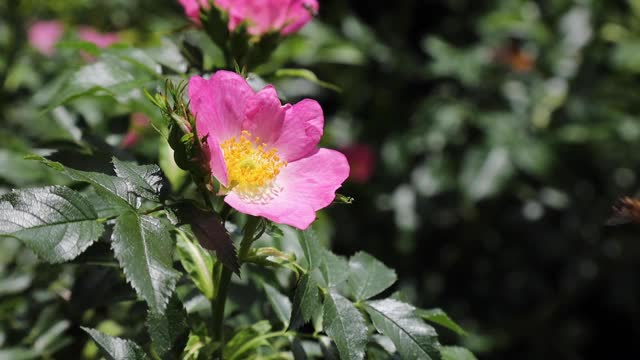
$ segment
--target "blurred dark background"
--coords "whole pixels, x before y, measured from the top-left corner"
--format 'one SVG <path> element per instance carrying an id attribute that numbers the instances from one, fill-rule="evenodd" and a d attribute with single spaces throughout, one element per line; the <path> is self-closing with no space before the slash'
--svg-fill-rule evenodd
<path id="1" fill-rule="evenodd" d="M 471 333 L 460 339 L 442 329 L 444 340 L 461 342 L 483 359 L 579 359 L 640 358 L 634 340 L 640 339 L 640 247 L 637 226 L 605 227 L 613 203 L 622 196 L 637 194 L 640 159 L 640 1 L 552 0 L 492 0 L 366 1 L 322 0 L 319 19 L 280 46 L 271 63 L 255 71 L 265 81 L 274 82 L 288 102 L 310 96 L 319 100 L 326 112 L 326 146 L 343 149 L 359 172 L 339 192 L 355 199 L 352 205 L 334 205 L 318 225 L 337 252 L 350 255 L 359 250 L 368 251 L 399 272 L 398 290 L 420 307 L 442 307 Z M 67 37 L 73 26 L 91 25 L 102 31 L 118 31 L 125 44 L 158 46 L 159 34 L 172 36 L 187 23 L 178 4 L 170 0 L 48 1 L 22 1 L 19 18 L 0 18 L 0 44 L 5 54 L 19 38 L 18 66 L 7 79 L 0 102 L 0 190 L 46 183 L 54 175 L 21 159 L 35 148 L 73 148 L 78 128 L 109 145 L 117 144 L 134 126 L 129 123 L 130 112 L 149 112 L 149 105 L 118 99 L 73 102 L 67 109 L 71 117 L 58 111 L 32 122 L 52 95 L 48 91 L 61 74 L 82 64 L 69 41 L 55 58 L 38 57 L 25 43 L 27 31 L 12 33 L 12 22 L 60 18 L 67 26 Z M 9 324 L 0 338 L 11 340 L 10 327 L 32 324 L 35 311 L 15 298 L 35 289 L 51 291 L 53 279 L 28 276 L 49 269 L 25 254 L 18 258 L 25 274 L 14 274 L 13 256 L 20 253 L 17 245 L 3 244 L 0 314 Z M 340 87 L 340 92 L 302 80 L 278 77 L 276 68 L 309 68 L 322 80 Z M 148 131 L 132 151 L 138 161 L 157 161 L 157 139 Z M 74 283 L 68 271 L 62 270 L 54 283 L 61 288 Z M 211 53 L 210 70 L 216 65 L 215 48 L 197 43 Z M 0 0 L 0 14 L 9 10 L 10 2 Z M 8 57 L 0 55 L 0 69 L 5 70 Z M 92 282 L 85 276 L 75 286 Z M 109 316 L 117 317 L 117 310 L 109 309 Z"/>

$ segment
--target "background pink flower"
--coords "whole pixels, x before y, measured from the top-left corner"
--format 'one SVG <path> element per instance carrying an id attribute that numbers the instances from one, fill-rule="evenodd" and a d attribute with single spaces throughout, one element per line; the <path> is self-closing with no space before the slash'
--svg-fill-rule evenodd
<path id="1" fill-rule="evenodd" d="M 93 43 L 100 48 L 105 48 L 111 45 L 120 41 L 120 36 L 116 33 L 102 33 L 91 27 L 83 26 L 78 29 L 78 37 L 82 40 Z"/>
<path id="2" fill-rule="evenodd" d="M 315 212 L 331 204 L 335 197 L 335 192 L 349 175 L 349 166 L 345 156 L 337 151 L 316 148 L 323 133 L 324 119 L 320 105 L 315 100 L 305 99 L 294 105 L 281 105 L 275 89 L 270 85 L 255 93 L 241 75 L 226 71 L 218 71 L 208 80 L 198 76 L 192 77 L 189 83 L 189 93 L 191 110 L 196 117 L 198 136 L 205 139 L 209 165 L 213 175 L 221 183 L 221 194 L 226 195 L 225 202 L 240 212 L 265 218 L 302 229 L 307 228 L 315 219 Z"/>
<path id="3" fill-rule="evenodd" d="M 350 172 L 349 179 L 356 183 L 364 183 L 369 180 L 375 170 L 376 156 L 374 150 L 369 146 L 365 144 L 356 143 L 341 149 L 341 152 L 347 157 L 350 167 Z"/>
<path id="4" fill-rule="evenodd" d="M 233 31 L 245 20 L 248 24 L 248 33 L 258 36 L 273 31 L 278 31 L 283 35 L 294 33 L 308 23 L 319 10 L 319 4 L 317 0 L 215 0 L 213 4 L 229 14 L 229 30 Z M 200 23 L 199 14 L 200 7 L 207 9 L 209 5 L 207 0 L 179 0 L 185 10 L 186 15 L 198 24 Z"/>
<path id="5" fill-rule="evenodd" d="M 179 3 L 183 6 L 186 15 L 196 23 L 200 25 L 200 15 L 199 17 L 200 8 L 209 9 L 209 4 L 208 0 L 179 0 Z"/>
<path id="6" fill-rule="evenodd" d="M 146 114 L 140 112 L 136 112 L 131 114 L 129 129 L 127 133 L 124 137 L 121 144 L 122 148 L 129 148 L 135 145 L 141 138 L 145 131 L 149 128 L 150 120 Z"/>
<path id="7" fill-rule="evenodd" d="M 55 47 L 62 36 L 64 31 L 64 28 L 61 22 L 54 20 L 50 21 L 38 21 L 32 24 L 28 30 L 28 40 L 32 47 L 33 47 L 46 56 L 52 56 L 55 52 Z"/>

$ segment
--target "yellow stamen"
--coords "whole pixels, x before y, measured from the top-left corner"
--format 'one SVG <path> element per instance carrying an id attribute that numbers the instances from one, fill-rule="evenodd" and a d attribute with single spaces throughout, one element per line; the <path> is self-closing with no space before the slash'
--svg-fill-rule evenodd
<path id="1" fill-rule="evenodd" d="M 286 166 L 286 162 L 279 159 L 276 148 L 268 148 L 266 143 L 261 143 L 259 137 L 252 138 L 251 133 L 245 130 L 238 136 L 233 137 L 223 142 L 221 145 L 228 173 L 228 185 L 227 189 L 233 189 L 242 194 L 252 197 L 259 197 L 266 189 L 270 187 L 279 173 L 282 167 Z"/>

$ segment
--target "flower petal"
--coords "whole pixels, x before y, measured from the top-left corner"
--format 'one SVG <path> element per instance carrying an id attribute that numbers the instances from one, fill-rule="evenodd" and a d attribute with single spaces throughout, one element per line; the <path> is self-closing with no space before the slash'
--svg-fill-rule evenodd
<path id="1" fill-rule="evenodd" d="M 218 71 L 208 80 L 198 76 L 192 77 L 189 82 L 189 95 L 191 112 L 196 116 L 196 126 L 200 137 L 208 136 L 215 138 L 219 144 L 231 137 L 238 135 L 241 131 L 245 105 L 247 101 L 254 93 L 244 78 L 235 73 L 227 71 Z"/>
<path id="2" fill-rule="evenodd" d="M 209 166 L 213 176 L 224 186 L 228 186 L 228 173 L 222 149 L 220 145 L 215 137 L 208 137 L 207 140 L 205 154 L 209 162 Z"/>
<path id="3" fill-rule="evenodd" d="M 64 31 L 63 23 L 55 20 L 50 21 L 38 21 L 31 25 L 28 31 L 28 35 L 29 43 L 36 49 L 46 56 L 50 56 L 54 54 L 56 45 L 62 36 Z"/>
<path id="4" fill-rule="evenodd" d="M 319 7 L 317 0 L 293 0 L 289 8 L 286 21 L 286 26 L 281 30 L 281 34 L 284 35 L 290 34 L 296 32 L 312 20 L 314 15 L 318 13 Z"/>
<path id="5" fill-rule="evenodd" d="M 312 153 L 316 148 L 323 134 L 324 118 L 322 108 L 315 100 L 305 99 L 294 105 L 286 111 L 281 134 L 274 144 L 278 151 L 280 158 L 288 162 L 293 162 Z"/>
<path id="6" fill-rule="evenodd" d="M 248 131 L 255 137 L 259 137 L 261 141 L 270 144 L 276 141 L 281 132 L 286 111 L 291 105 L 282 106 L 276 91 L 272 85 L 268 85 L 248 100 L 245 109 L 245 118 L 242 128 Z"/>
<path id="7" fill-rule="evenodd" d="M 81 26 L 78 31 L 78 36 L 81 40 L 93 43 L 99 48 L 106 48 L 120 41 L 120 36 L 116 33 L 104 33 L 100 32 L 93 28 L 88 26 Z"/>
<path id="8" fill-rule="evenodd" d="M 273 199 L 266 203 L 253 203 L 244 199 L 238 194 L 233 191 L 226 196 L 225 202 L 237 210 L 250 215 L 261 216 L 278 223 L 286 224 L 304 230 L 315 220 L 315 212 L 331 204 L 335 197 L 335 192 L 347 178 L 349 174 L 349 167 L 346 159 L 343 154 L 333 150 L 320 149 L 312 155 L 288 164 L 281 172 L 277 180 L 282 189 Z"/>
<path id="9" fill-rule="evenodd" d="M 241 19 L 249 23 L 248 32 L 252 35 L 261 35 L 272 31 L 281 29 L 285 24 L 287 12 L 289 5 L 292 0 L 241 0 L 234 3 L 232 9 L 232 15 L 234 14 Z"/>

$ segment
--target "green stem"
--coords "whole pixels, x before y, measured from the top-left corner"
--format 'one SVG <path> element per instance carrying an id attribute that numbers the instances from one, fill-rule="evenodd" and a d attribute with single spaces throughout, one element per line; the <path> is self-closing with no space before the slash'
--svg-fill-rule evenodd
<path id="1" fill-rule="evenodd" d="M 216 298 L 212 302 L 212 322 L 213 326 L 212 331 L 212 337 L 214 341 L 224 343 L 223 329 L 224 321 L 224 312 L 226 303 L 228 287 L 232 276 L 232 272 L 227 266 L 222 266 L 221 270 Z M 257 228 L 260 222 L 260 218 L 256 217 L 249 217 L 245 225 L 243 238 L 241 242 L 238 258 L 243 259 L 247 255 L 253 242 Z"/>

